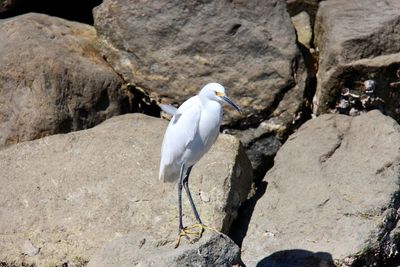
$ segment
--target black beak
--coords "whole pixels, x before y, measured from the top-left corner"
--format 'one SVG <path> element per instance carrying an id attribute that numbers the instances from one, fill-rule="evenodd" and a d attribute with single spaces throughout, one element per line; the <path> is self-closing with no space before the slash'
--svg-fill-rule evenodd
<path id="1" fill-rule="evenodd" d="M 241 110 L 239 106 L 237 105 L 230 99 L 226 96 L 225 96 L 220 97 L 228 104 L 239 112 L 241 112 Z"/>

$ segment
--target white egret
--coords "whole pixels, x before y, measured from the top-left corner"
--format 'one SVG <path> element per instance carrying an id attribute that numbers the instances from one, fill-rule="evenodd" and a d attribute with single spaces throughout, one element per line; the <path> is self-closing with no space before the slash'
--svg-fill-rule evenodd
<path id="1" fill-rule="evenodd" d="M 162 146 L 159 178 L 164 181 L 172 182 L 178 179 L 178 201 L 179 223 L 179 233 L 176 245 L 177 247 L 182 236 L 187 236 L 190 234 L 197 234 L 200 238 L 205 227 L 201 220 L 192 198 L 189 188 L 189 176 L 192 168 L 211 147 L 218 137 L 223 114 L 222 103 L 228 104 L 240 112 L 240 108 L 225 95 L 225 88 L 221 85 L 217 83 L 209 83 L 201 89 L 198 95 L 192 97 L 183 103 L 178 109 L 170 108 L 163 106 L 163 110 L 167 111 L 173 116 L 166 130 Z M 198 233 L 189 232 L 189 227 L 184 227 L 182 220 L 182 187 L 184 187 L 192 208 L 193 212 L 198 223 L 194 226 L 199 226 L 202 230 Z"/>

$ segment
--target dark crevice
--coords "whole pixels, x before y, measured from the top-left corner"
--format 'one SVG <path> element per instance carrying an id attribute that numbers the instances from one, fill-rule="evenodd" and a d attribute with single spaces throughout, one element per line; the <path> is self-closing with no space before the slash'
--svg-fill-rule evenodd
<path id="1" fill-rule="evenodd" d="M 160 114 L 161 110 L 156 101 L 150 98 L 150 96 L 142 89 L 132 84 L 127 84 L 126 87 L 127 92 L 130 94 L 128 105 L 130 107 L 128 107 L 124 109 L 130 111 L 127 113 L 142 113 L 151 116 L 156 117 L 160 117 Z"/>
<path id="2" fill-rule="evenodd" d="M 107 90 L 106 89 L 102 91 L 100 96 L 97 101 L 94 107 L 95 110 L 98 111 L 102 111 L 106 110 L 109 106 L 110 104 L 110 100 L 109 95 Z"/>
<path id="3" fill-rule="evenodd" d="M 59 124 L 58 130 L 59 128 L 59 133 L 68 133 L 72 131 L 73 129 L 73 121 L 71 117 L 66 117 L 68 118 L 63 119 Z"/>
<path id="4" fill-rule="evenodd" d="M 253 176 L 255 181 L 261 181 L 264 177 L 266 173 L 273 165 L 275 155 L 282 145 L 281 141 L 273 134 L 265 134 L 256 139 L 252 140 L 250 143 L 246 145 L 246 153 L 253 165 Z"/>
<path id="5" fill-rule="evenodd" d="M 234 24 L 230 29 L 228 32 L 228 34 L 233 36 L 234 34 L 235 36 L 241 26 L 243 25 L 240 24 Z"/>
<path id="6" fill-rule="evenodd" d="M 137 85 L 136 85 L 125 80 L 122 74 L 114 70 L 113 65 L 108 62 L 107 58 L 103 56 L 104 61 L 109 65 L 120 78 L 124 82 L 120 89 L 121 93 L 121 96 L 118 100 L 119 106 L 119 110 L 121 114 L 132 113 L 142 113 L 151 116 L 159 118 L 161 117 L 161 109 L 155 100 L 151 98 L 147 92 L 152 91 Z M 107 99 L 109 97 L 107 91 Z"/>
<path id="7" fill-rule="evenodd" d="M 274 165 L 274 158 L 281 145 L 280 141 L 273 135 L 269 134 L 266 134 L 255 139 L 246 146 L 246 152 L 253 165 L 253 186 L 254 194 L 240 205 L 238 212 L 238 217 L 233 222 L 230 229 L 229 236 L 239 247 L 241 247 L 243 240 L 246 236 L 249 224 L 256 204 L 259 199 L 264 196 L 268 185 L 267 181 L 263 181 L 263 179 L 266 174 Z"/>
<path id="8" fill-rule="evenodd" d="M 259 199 L 265 194 L 268 184 L 266 181 L 259 181 L 255 186 L 255 191 L 254 195 L 242 203 L 242 204 L 239 208 L 238 213 L 238 217 L 234 221 L 231 226 L 231 228 L 228 236 L 241 248 L 243 240 L 247 233 L 251 218 L 256 204 Z"/>
<path id="9" fill-rule="evenodd" d="M 8 18 L 32 12 L 41 13 L 66 19 L 68 20 L 80 22 L 88 24 L 93 25 L 94 23 L 92 12 L 93 8 L 101 4 L 103 0 L 87 0 L 83 1 L 77 0 L 64 1 L 44 0 L 37 0 L 33 1 L 27 0 L 20 0 L 14 7 L 9 10 L 5 12 L 0 14 L 0 19 Z"/>
<path id="10" fill-rule="evenodd" d="M 325 98 L 328 105 L 328 109 L 335 110 L 337 113 L 349 115 L 352 110 L 359 112 L 363 112 L 378 109 L 384 114 L 393 118 L 400 123 L 400 93 L 398 85 L 400 80 L 400 64 L 396 62 L 386 66 L 369 66 L 359 65 L 339 68 L 334 74 L 335 78 L 338 82 L 332 82 L 326 90 L 333 92 Z M 373 82 L 373 86 L 369 88 L 364 83 L 368 81 Z M 341 104 L 346 102 L 346 105 Z"/>
<path id="11" fill-rule="evenodd" d="M 317 83 L 316 75 L 318 66 L 318 59 L 311 54 L 309 49 L 300 43 L 297 44 L 303 58 L 307 72 L 307 77 L 305 83 L 304 96 L 303 94 L 304 101 L 302 106 L 299 111 L 300 116 L 295 122 L 288 127 L 284 135 L 278 137 L 269 133 L 256 138 L 246 145 L 246 152 L 252 163 L 261 161 L 263 163 L 253 167 L 254 177 L 253 185 L 255 190 L 254 195 L 247 200 L 239 207 L 238 216 L 231 227 L 229 236 L 234 240 L 237 245 L 241 247 L 244 238 L 245 238 L 256 203 L 265 194 L 267 187 L 267 181 L 263 181 L 264 175 L 273 167 L 275 155 L 281 146 L 294 131 L 307 121 L 312 118 L 312 101 L 316 91 Z M 287 92 L 296 85 L 290 84 L 281 91 L 276 97 L 271 107 L 250 118 L 249 122 L 240 124 L 225 126 L 225 129 L 243 130 L 250 128 L 254 128 L 258 126 L 260 122 L 268 118 L 272 112 L 276 109 Z M 280 145 L 276 147 L 267 147 L 267 140 L 274 136 L 279 142 Z M 293 63 L 293 76 L 297 71 L 298 58 Z"/>
<path id="12" fill-rule="evenodd" d="M 238 216 L 231 227 L 229 236 L 233 239 L 238 246 L 242 245 L 243 240 L 247 233 L 248 227 L 256 204 L 259 199 L 264 196 L 267 188 L 267 181 L 262 181 L 266 174 L 273 166 L 275 157 L 277 152 L 281 146 L 293 132 L 312 117 L 312 100 L 316 91 L 317 80 L 316 75 L 317 68 L 316 60 L 310 53 L 308 49 L 302 45 L 298 43 L 307 71 L 307 77 L 305 83 L 304 96 L 303 94 L 304 101 L 302 106 L 299 111 L 301 116 L 292 124 L 288 126 L 284 134 L 278 136 L 268 133 L 256 138 L 246 145 L 246 152 L 253 165 L 253 169 L 254 177 L 253 184 L 255 191 L 254 195 L 247 200 L 239 207 Z M 229 131 L 242 130 L 250 128 L 255 128 L 263 121 L 267 119 L 278 106 L 288 91 L 295 86 L 294 81 L 289 84 L 276 96 L 273 103 L 269 108 L 250 118 L 248 122 L 234 125 L 224 126 Z M 295 58 L 293 64 L 293 78 L 298 69 L 299 58 Z M 275 143 L 271 138 L 275 139 Z"/>
<path id="13" fill-rule="evenodd" d="M 73 125 L 73 130 L 85 129 L 90 128 L 94 126 L 93 121 L 92 122 L 88 119 L 89 115 L 89 111 L 84 107 L 79 107 L 74 114 Z"/>
<path id="14" fill-rule="evenodd" d="M 300 123 L 300 125 L 311 118 L 312 114 L 312 102 L 316 92 L 317 84 L 317 78 L 316 76 L 318 68 L 318 59 L 310 53 L 310 50 L 301 43 L 297 42 L 297 45 L 303 57 L 306 69 L 307 69 L 307 75 L 304 93 L 303 97 L 305 101 L 302 110 L 302 117 Z"/>

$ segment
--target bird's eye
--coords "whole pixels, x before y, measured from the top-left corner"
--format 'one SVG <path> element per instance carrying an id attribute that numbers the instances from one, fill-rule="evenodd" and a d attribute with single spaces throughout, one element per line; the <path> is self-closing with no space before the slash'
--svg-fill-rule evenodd
<path id="1" fill-rule="evenodd" d="M 224 96 L 224 93 L 216 91 L 215 90 L 215 95 L 218 96 Z"/>

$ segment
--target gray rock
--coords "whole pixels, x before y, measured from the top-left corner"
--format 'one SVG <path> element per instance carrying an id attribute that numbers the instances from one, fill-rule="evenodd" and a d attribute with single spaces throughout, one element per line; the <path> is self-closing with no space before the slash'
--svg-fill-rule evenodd
<path id="1" fill-rule="evenodd" d="M 376 89 L 372 98 L 367 103 L 357 100 L 350 108 L 343 110 L 334 110 L 348 115 L 352 107 L 362 111 L 379 108 L 400 122 L 400 105 L 398 89 L 400 78 L 399 66 L 400 62 L 400 6 L 400 2 L 396 0 L 371 0 L 361 1 L 333 0 L 321 2 L 317 15 L 315 30 L 315 43 L 320 52 L 317 89 L 314 101 L 314 112 L 318 114 L 325 113 L 336 108 L 341 99 L 340 92 L 344 90 L 350 90 L 363 97 L 371 98 L 364 85 L 365 81 L 373 79 L 376 83 Z"/>
<path id="2" fill-rule="evenodd" d="M 178 231 L 177 189 L 175 184 L 158 181 L 158 173 L 161 143 L 167 122 L 160 119 L 137 114 L 130 114 L 112 118 L 91 129 L 62 135 L 56 135 L 14 145 L 0 150 L 0 201 L 1 205 L 0 236 L 0 262 L 35 263 L 40 266 L 53 266 L 68 262 L 77 266 L 84 266 L 96 250 L 114 239 L 131 233 L 148 232 L 158 233 L 160 237 L 157 241 L 168 250 L 174 250 L 174 244 Z M 204 223 L 221 231 L 228 232 L 230 225 L 237 214 L 238 207 L 246 198 L 250 189 L 252 177 L 250 164 L 237 138 L 226 135 L 221 135 L 211 150 L 193 169 L 191 176 L 191 191 L 195 202 Z M 38 254 L 32 257 L 21 256 L 21 247 L 27 239 L 40 249 Z M 188 225 L 195 222 L 189 203 L 183 198 L 184 224 Z M 187 244 L 186 240 L 182 240 L 182 247 Z"/>
<path id="3" fill-rule="evenodd" d="M 154 233 L 136 233 L 116 239 L 97 251 L 91 258 L 88 267 L 106 267 L 153 266 L 232 266 L 241 264 L 240 255 L 240 248 L 228 237 L 222 234 L 218 234 L 207 232 L 199 241 L 189 245 L 179 247 L 176 249 L 172 249 L 159 243 L 160 238 Z"/>
<path id="4" fill-rule="evenodd" d="M 243 108 L 243 115 L 228 109 L 224 124 L 256 125 L 270 117 L 279 117 L 285 127 L 293 121 L 302 103 L 306 73 L 300 53 L 296 46 L 296 36 L 283 0 L 257 1 L 198 1 L 190 2 L 177 0 L 161 1 L 152 1 L 106 0 L 98 7 L 94 9 L 95 27 L 102 42 L 102 52 L 113 67 L 126 80 L 144 89 L 153 97 L 167 103 L 181 103 L 190 96 L 198 92 L 199 88 L 212 81 L 217 81 L 226 86 L 228 94 Z"/>
<path id="5" fill-rule="evenodd" d="M 96 34 L 94 28 L 90 26 L 40 14 L 29 13 L 24 15 L 0 21 L 0 146 L 38 138 L 52 134 L 73 131 L 94 126 L 107 118 L 121 113 L 122 101 L 126 98 L 121 90 L 122 80 L 104 60 L 97 51 L 96 44 Z"/>
<path id="6" fill-rule="evenodd" d="M 340 115 L 322 115 L 305 123 L 296 133 L 291 136 L 278 152 L 273 167 L 264 178 L 264 183 L 268 183 L 266 192 L 256 204 L 242 248 L 242 259 L 249 266 L 287 266 L 288 262 L 297 263 L 289 266 L 318 266 L 331 263 L 356 266 L 382 266 L 386 259 L 398 254 L 397 244 L 396 225 L 398 218 L 399 199 L 398 190 L 400 167 L 399 151 L 400 147 L 400 126 L 391 118 L 383 115 L 377 110 L 355 117 Z"/>

